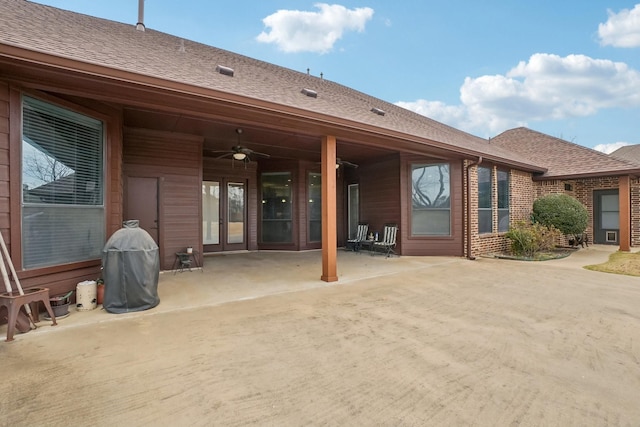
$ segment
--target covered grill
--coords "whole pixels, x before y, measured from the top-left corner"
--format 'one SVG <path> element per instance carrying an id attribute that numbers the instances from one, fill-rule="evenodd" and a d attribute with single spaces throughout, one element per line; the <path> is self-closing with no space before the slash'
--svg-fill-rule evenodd
<path id="1" fill-rule="evenodd" d="M 159 252 L 158 246 L 150 235 L 144 230 L 140 228 L 137 219 L 123 222 L 123 228 L 117 231 L 112 235 L 104 246 L 102 259 L 103 265 L 103 277 L 105 284 L 103 308 L 110 313 L 122 313 L 145 310 L 155 307 L 160 301 L 157 291 L 160 267 Z"/>

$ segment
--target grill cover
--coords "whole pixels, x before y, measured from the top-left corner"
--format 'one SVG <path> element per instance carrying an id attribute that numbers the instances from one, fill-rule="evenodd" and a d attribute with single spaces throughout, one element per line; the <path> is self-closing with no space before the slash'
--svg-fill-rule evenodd
<path id="1" fill-rule="evenodd" d="M 104 246 L 102 259 L 103 267 L 103 279 L 105 284 L 103 306 L 105 310 L 111 313 L 122 313 L 147 310 L 158 305 L 160 301 L 157 291 L 160 265 L 158 246 L 150 235 L 138 226 L 139 220 L 132 220 L 123 222 L 123 228 L 117 231 L 112 235 Z"/>

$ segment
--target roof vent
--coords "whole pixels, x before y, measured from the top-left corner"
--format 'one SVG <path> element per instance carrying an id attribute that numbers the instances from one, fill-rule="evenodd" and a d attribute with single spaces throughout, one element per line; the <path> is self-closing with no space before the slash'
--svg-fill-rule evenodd
<path id="1" fill-rule="evenodd" d="M 378 115 L 383 116 L 385 115 L 385 111 L 381 109 L 374 107 L 373 107 L 370 111 Z"/>
<path id="2" fill-rule="evenodd" d="M 138 9 L 138 21 L 136 25 L 136 30 L 142 31 L 143 32 L 145 31 L 144 18 L 144 0 L 139 0 Z"/>
<path id="3" fill-rule="evenodd" d="M 232 68 L 223 66 L 221 65 L 217 65 L 215 70 L 221 74 L 233 77 L 234 75 L 234 71 Z"/>
<path id="4" fill-rule="evenodd" d="M 317 92 L 311 89 L 305 88 L 303 88 L 301 92 L 302 93 L 308 97 L 317 98 L 318 94 Z"/>

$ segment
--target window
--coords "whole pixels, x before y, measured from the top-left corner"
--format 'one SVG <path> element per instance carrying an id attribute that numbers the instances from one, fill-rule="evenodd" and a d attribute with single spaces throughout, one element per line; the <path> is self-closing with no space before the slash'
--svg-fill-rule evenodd
<path id="1" fill-rule="evenodd" d="M 506 232 L 509 228 L 509 175 L 507 171 L 497 170 L 497 189 L 498 193 L 497 197 L 498 203 L 498 232 Z"/>
<path id="2" fill-rule="evenodd" d="M 321 174 L 319 173 L 310 172 L 308 178 L 308 193 L 309 197 L 308 204 L 308 230 L 309 236 L 308 238 L 309 242 L 318 242 L 322 240 L 322 213 Z"/>
<path id="3" fill-rule="evenodd" d="M 478 167 L 478 231 L 480 234 L 492 232 L 492 169 L 485 167 Z"/>
<path id="4" fill-rule="evenodd" d="M 451 234 L 451 217 L 449 164 L 441 163 L 442 164 L 412 165 L 412 202 L 411 235 L 416 236 L 447 236 Z"/>
<path id="5" fill-rule="evenodd" d="M 290 243 L 293 241 L 292 228 L 292 204 L 291 173 L 286 172 L 284 173 L 276 172 L 274 173 L 262 173 L 261 178 L 262 204 L 262 242 L 267 243 Z"/>
<path id="6" fill-rule="evenodd" d="M 103 154 L 104 134 L 102 121 L 29 97 L 24 97 L 22 116 L 22 231 L 23 268 L 32 268 L 100 258 L 105 239 L 105 231 Z"/>

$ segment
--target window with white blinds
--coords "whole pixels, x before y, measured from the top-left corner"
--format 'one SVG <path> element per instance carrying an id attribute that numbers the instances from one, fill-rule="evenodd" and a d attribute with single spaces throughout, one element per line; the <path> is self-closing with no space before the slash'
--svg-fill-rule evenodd
<path id="1" fill-rule="evenodd" d="M 22 132 L 22 244 L 23 268 L 34 268 L 100 258 L 105 239 L 104 190 L 103 123 L 93 118 L 29 97 L 23 97 Z"/>

